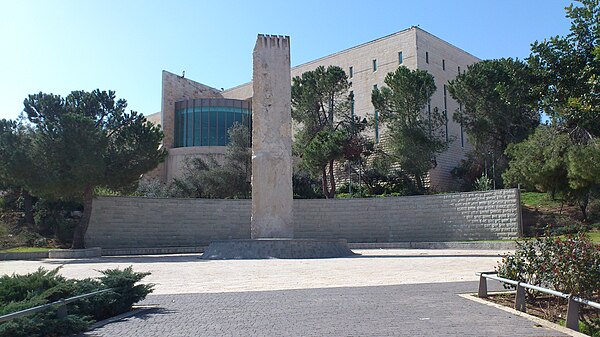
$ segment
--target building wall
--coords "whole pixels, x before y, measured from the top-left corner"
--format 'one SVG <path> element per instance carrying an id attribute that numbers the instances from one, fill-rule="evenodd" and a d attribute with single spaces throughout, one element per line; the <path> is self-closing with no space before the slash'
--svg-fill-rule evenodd
<path id="1" fill-rule="evenodd" d="M 444 112 L 444 86 L 458 74 L 458 66 L 463 71 L 469 65 L 479 61 L 476 57 L 452 45 L 417 27 L 412 27 L 407 29 L 292 68 L 292 77 L 299 76 L 305 72 L 314 70 L 319 66 L 337 65 L 343 68 L 348 76 L 352 66 L 354 75 L 349 79 L 355 100 L 355 115 L 363 117 L 373 117 L 375 112 L 371 100 L 371 94 L 375 84 L 379 88 L 385 86 L 384 80 L 387 74 L 394 71 L 401 65 L 414 69 L 426 70 L 434 76 L 437 90 L 432 96 L 431 109 L 437 108 Z M 459 105 L 446 93 L 446 107 L 448 119 L 448 129 L 449 139 L 454 139 L 447 152 L 436 158 L 438 166 L 430 172 L 431 187 L 435 190 L 442 191 L 452 190 L 456 188 L 450 172 L 460 161 L 471 148 L 459 124 L 455 122 L 452 117 Z M 246 99 L 252 96 L 252 83 L 247 83 L 224 91 L 223 96 L 229 98 Z M 385 128 L 379 126 L 379 139 L 385 138 Z M 375 131 L 370 129 L 368 135 L 375 139 Z M 377 70 L 373 70 L 373 60 L 377 60 Z M 402 52 L 402 64 L 399 63 L 399 52 Z M 426 51 L 429 55 L 429 63 L 425 62 Z M 445 69 L 443 69 L 442 60 L 445 60 Z"/>
<path id="2" fill-rule="evenodd" d="M 249 99 L 253 97 L 253 89 L 252 82 L 248 82 L 226 90 L 222 92 L 224 98 L 234 99 L 245 100 Z"/>
<path id="3" fill-rule="evenodd" d="M 520 234 L 520 211 L 518 189 L 503 190 L 423 196 L 358 199 L 310 200 L 294 200 L 294 229 L 296 238 L 346 239 L 350 242 L 391 242 L 513 239 Z M 250 224 L 251 200 L 177 199 L 122 197 L 99 197 L 94 200 L 92 215 L 85 243 L 90 247 L 99 246 L 103 248 L 132 248 L 206 245 L 212 240 L 235 239 L 250 239 Z"/>
<path id="4" fill-rule="evenodd" d="M 456 182 L 452 179 L 450 171 L 459 164 L 467 152 L 472 149 L 466 138 L 466 134 L 459 123 L 454 122 L 453 115 L 459 107 L 458 103 L 452 99 L 447 89 L 446 98 L 447 106 L 444 106 L 444 86 L 458 75 L 458 67 L 463 73 L 468 66 L 479 61 L 476 57 L 448 43 L 421 29 L 416 29 L 417 69 L 425 70 L 434 76 L 437 89 L 431 100 L 431 109 L 438 107 L 439 111 L 447 111 L 449 139 L 454 139 L 450 144 L 449 149 L 436 158 L 437 167 L 429 172 L 433 190 L 445 191 L 454 189 Z M 429 62 L 425 59 L 427 54 Z"/>
<path id="5" fill-rule="evenodd" d="M 163 146 L 169 150 L 169 154 L 163 163 L 159 165 L 156 169 L 145 175 L 150 178 L 157 178 L 163 181 L 171 181 L 167 178 L 180 173 L 169 171 L 169 167 L 177 166 L 177 164 L 172 164 L 171 161 L 179 159 L 172 156 L 171 151 L 174 145 L 175 119 L 175 102 L 188 99 L 207 98 L 223 98 L 219 90 L 188 79 L 170 72 L 163 70 L 162 75 L 162 91 L 161 124 L 164 135 Z"/>
<path id="6" fill-rule="evenodd" d="M 156 113 L 145 115 L 148 121 L 156 125 L 160 125 L 161 123 L 162 116 L 160 112 L 156 112 Z"/>
<path id="7" fill-rule="evenodd" d="M 171 182 L 174 177 L 180 177 L 184 170 L 186 165 L 186 159 L 190 159 L 196 157 L 200 157 L 205 158 L 212 157 L 217 160 L 217 162 L 222 164 L 224 160 L 224 156 L 227 148 L 223 146 L 196 146 L 194 147 L 182 147 L 169 149 L 169 159 L 167 163 L 167 170 L 166 181 Z"/>

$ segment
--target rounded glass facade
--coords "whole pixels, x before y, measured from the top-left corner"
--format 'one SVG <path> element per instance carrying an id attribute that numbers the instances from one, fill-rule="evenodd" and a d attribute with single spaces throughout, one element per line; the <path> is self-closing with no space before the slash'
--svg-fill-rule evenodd
<path id="1" fill-rule="evenodd" d="M 236 122 L 245 125 L 251 130 L 251 102 L 239 100 L 231 99 L 209 98 L 211 99 L 197 99 L 175 102 L 175 147 L 208 146 L 225 146 L 229 141 L 227 130 Z"/>

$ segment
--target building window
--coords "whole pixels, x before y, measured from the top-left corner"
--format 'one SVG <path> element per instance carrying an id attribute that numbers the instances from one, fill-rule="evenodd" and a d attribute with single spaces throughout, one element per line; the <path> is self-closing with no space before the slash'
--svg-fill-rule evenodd
<path id="1" fill-rule="evenodd" d="M 431 110 L 431 101 L 432 100 L 428 99 L 427 106 L 428 119 L 429 127 L 429 133 L 431 136 L 432 131 L 432 127 Z"/>
<path id="2" fill-rule="evenodd" d="M 448 126 L 448 122 L 447 103 L 447 87 L 444 83 L 443 91 L 444 103 L 444 108 L 445 126 L 445 135 L 446 141 L 449 141 Z"/>
<path id="3" fill-rule="evenodd" d="M 442 68 L 445 72 L 445 61 L 443 58 L 442 63 Z"/>
<path id="4" fill-rule="evenodd" d="M 398 60 L 399 64 L 402 64 L 403 62 L 403 54 L 401 50 L 398 54 Z"/>
<path id="5" fill-rule="evenodd" d="M 245 125 L 251 130 L 251 103 L 248 101 L 244 101 L 229 99 L 193 99 L 175 103 L 175 147 L 208 146 L 225 146 L 229 141 L 227 130 L 236 122 Z"/>
<path id="6" fill-rule="evenodd" d="M 425 57 L 426 63 L 429 64 L 429 54 L 430 53 L 426 52 Z"/>
<path id="7" fill-rule="evenodd" d="M 349 68 L 349 78 L 353 78 L 353 68 L 351 65 Z"/>
<path id="8" fill-rule="evenodd" d="M 444 111 L 445 125 L 445 139 L 447 143 L 449 140 L 448 122 L 448 117 L 447 110 Z"/>
<path id="9" fill-rule="evenodd" d="M 354 120 L 354 92 L 352 91 L 349 92 L 350 105 L 351 111 L 351 116 L 353 122 Z"/>
<path id="10" fill-rule="evenodd" d="M 464 130 L 462 122 L 460 124 L 460 129 L 461 143 L 461 147 L 464 148 Z M 459 103 L 459 111 L 462 112 L 462 103 Z"/>
<path id="11" fill-rule="evenodd" d="M 379 115 L 377 110 L 375 110 L 374 114 L 375 138 L 375 142 L 378 143 L 379 143 Z"/>
<path id="12" fill-rule="evenodd" d="M 374 59 L 372 61 L 373 72 L 377 71 L 377 61 L 378 60 Z"/>

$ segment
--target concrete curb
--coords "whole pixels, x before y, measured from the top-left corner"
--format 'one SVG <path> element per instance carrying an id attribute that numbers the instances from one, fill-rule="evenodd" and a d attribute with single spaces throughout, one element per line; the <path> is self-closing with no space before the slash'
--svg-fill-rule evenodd
<path id="1" fill-rule="evenodd" d="M 197 247 L 167 247 L 145 248 L 102 248 L 102 256 L 109 256 L 132 255 L 151 255 L 174 254 L 199 253 L 203 253 L 206 247 Z"/>
<path id="2" fill-rule="evenodd" d="M 197 246 L 195 247 L 165 247 L 143 248 L 102 248 L 101 253 L 97 253 L 100 248 L 91 248 L 92 252 L 77 254 L 85 250 L 74 250 L 66 249 L 52 250 L 45 252 L 9 252 L 0 253 L 0 261 L 11 260 L 33 260 L 49 258 L 62 259 L 72 259 L 108 256 L 147 255 L 186 254 L 200 254 L 204 252 L 207 246 Z M 474 241 L 472 242 L 401 242 L 379 243 L 348 243 L 349 249 L 451 249 L 474 250 L 514 250 L 516 246 L 514 241 Z M 49 252 L 53 252 L 51 256 Z"/>
<path id="3" fill-rule="evenodd" d="M 460 297 L 474 301 L 483 304 L 494 307 L 501 310 L 508 312 L 517 316 L 523 317 L 528 319 L 538 324 L 547 328 L 555 330 L 568 335 L 576 337 L 589 337 L 589 336 L 579 332 L 572 330 L 560 325 L 540 318 L 511 308 L 476 297 L 476 293 L 471 293 L 469 294 L 458 294 Z"/>
<path id="4" fill-rule="evenodd" d="M 100 257 L 102 253 L 102 249 L 99 247 L 91 247 L 93 248 L 79 249 L 52 249 L 48 251 L 48 258 L 53 259 L 70 259 L 91 258 Z"/>
<path id="5" fill-rule="evenodd" d="M 48 258 L 49 254 L 48 251 L 44 251 L 40 252 L 0 252 L 0 261 L 15 260 L 35 260 Z"/>
<path id="6" fill-rule="evenodd" d="M 513 250 L 517 247 L 514 241 L 475 241 L 471 242 L 403 242 L 381 243 L 348 243 L 350 249 L 455 249 L 478 250 Z"/>

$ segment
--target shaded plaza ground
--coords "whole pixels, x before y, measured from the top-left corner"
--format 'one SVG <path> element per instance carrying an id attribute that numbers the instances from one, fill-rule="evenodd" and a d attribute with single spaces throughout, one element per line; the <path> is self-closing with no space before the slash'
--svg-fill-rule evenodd
<path id="1" fill-rule="evenodd" d="M 68 277 L 80 278 L 98 276 L 98 270 L 133 265 L 134 270 L 153 272 L 146 281 L 156 284 L 155 292 L 141 304 L 156 304 L 157 308 L 149 310 L 139 315 L 105 325 L 86 334 L 92 336 L 326 336 L 564 336 L 560 332 L 539 326 L 534 322 L 507 312 L 460 297 L 458 293 L 477 292 L 477 271 L 492 271 L 504 251 L 475 250 L 358 250 L 359 256 L 347 258 L 308 260 L 233 260 L 226 261 L 200 260 L 198 254 L 180 255 L 110 257 L 81 260 L 8 261 L 0 263 L 0 274 L 32 272 L 39 267 L 52 268 L 62 265 L 61 273 Z"/>

